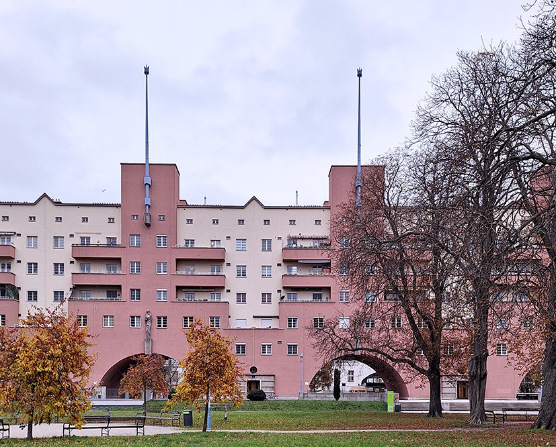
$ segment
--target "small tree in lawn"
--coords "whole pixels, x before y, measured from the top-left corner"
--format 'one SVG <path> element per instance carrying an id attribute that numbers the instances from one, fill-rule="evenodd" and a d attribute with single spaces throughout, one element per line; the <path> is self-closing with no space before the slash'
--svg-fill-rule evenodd
<path id="1" fill-rule="evenodd" d="M 184 331 L 190 348 L 184 360 L 180 362 L 180 366 L 183 370 L 182 378 L 169 405 L 173 405 L 179 401 L 193 404 L 197 411 L 200 412 L 201 404 L 205 404 L 205 414 L 203 431 L 207 431 L 207 424 L 209 400 L 216 402 L 224 402 L 231 401 L 234 407 L 240 406 L 243 400 L 239 382 L 243 374 L 239 363 L 230 350 L 230 340 L 220 334 L 218 330 L 207 326 L 200 320 L 196 318 L 190 328 Z"/>
<path id="2" fill-rule="evenodd" d="M 335 400 L 338 401 L 340 397 L 341 394 L 340 389 L 340 370 L 338 369 L 334 369 L 333 379 L 333 395 Z"/>
<path id="3" fill-rule="evenodd" d="M 151 390 L 155 393 L 164 394 L 168 394 L 169 388 L 164 376 L 164 365 L 165 361 L 164 357 L 158 354 L 150 355 L 138 355 L 131 358 L 136 363 L 130 367 L 124 375 L 120 382 L 120 387 L 119 394 L 128 393 L 132 397 L 136 399 L 143 395 L 143 412 L 146 413 L 147 390 Z"/>
<path id="4" fill-rule="evenodd" d="M 89 400 L 90 392 L 87 383 L 95 357 L 87 352 L 88 348 L 93 345 L 87 340 L 88 333 L 86 328 L 80 328 L 78 322 L 73 318 L 68 318 L 59 305 L 54 310 L 34 309 L 35 313 L 20 321 L 20 327 L 14 329 L 0 328 L 0 407 L 3 412 L 19 413 L 27 426 L 27 439 L 33 439 L 32 426 L 43 422 L 50 423 L 56 417 L 67 417 L 68 421 L 79 426 L 82 421 L 82 414 L 90 408 Z"/>

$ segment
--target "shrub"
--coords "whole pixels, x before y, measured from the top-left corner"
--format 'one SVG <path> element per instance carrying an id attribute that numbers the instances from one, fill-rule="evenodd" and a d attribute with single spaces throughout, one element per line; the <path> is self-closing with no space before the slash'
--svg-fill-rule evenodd
<path id="1" fill-rule="evenodd" d="M 264 401 L 266 398 L 266 393 L 262 390 L 258 389 L 256 390 L 252 390 L 247 394 L 247 398 L 252 401 Z"/>

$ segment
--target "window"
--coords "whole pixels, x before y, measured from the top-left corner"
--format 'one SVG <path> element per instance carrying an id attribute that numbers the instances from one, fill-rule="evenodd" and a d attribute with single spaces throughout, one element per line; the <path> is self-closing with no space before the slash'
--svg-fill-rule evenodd
<path id="1" fill-rule="evenodd" d="M 11 236 L 9 236 L 3 235 L 5 236 L 0 236 L 0 245 L 11 245 Z"/>
<path id="2" fill-rule="evenodd" d="M 28 217 L 29 222 L 35 222 L 36 220 L 36 216 L 29 216 L 29 219 Z"/>
<path id="3" fill-rule="evenodd" d="M 11 272 L 11 262 L 2 262 L 4 263 L 0 263 L 0 272 Z"/>
<path id="4" fill-rule="evenodd" d="M 296 317 L 288 317 L 287 320 L 287 328 L 291 329 L 294 328 L 298 328 L 298 318 Z"/>
<path id="5" fill-rule="evenodd" d="M 350 325 L 350 318 L 348 317 L 339 317 L 339 329 L 349 329 Z"/>
<path id="6" fill-rule="evenodd" d="M 350 298 L 350 291 L 348 290 L 340 290 L 339 293 L 339 302 L 349 302 Z"/>
<path id="7" fill-rule="evenodd" d="M 184 295 L 184 300 L 187 301 L 195 301 L 195 292 L 185 292 Z"/>
<path id="8" fill-rule="evenodd" d="M 261 343 L 261 355 L 272 355 L 272 344 L 270 343 Z"/>
<path id="9" fill-rule="evenodd" d="M 218 316 L 210 316 L 209 319 L 209 327 L 216 328 L 220 328 L 220 317 Z"/>
<path id="10" fill-rule="evenodd" d="M 156 273 L 159 274 L 167 274 L 167 262 L 156 262 Z"/>
<path id="11" fill-rule="evenodd" d="M 37 248 L 38 246 L 38 236 L 27 236 L 27 248 Z M 11 240 L 8 244 L 1 244 L 4 245 L 10 245 Z M 54 248 L 57 248 L 55 244 Z"/>
<path id="12" fill-rule="evenodd" d="M 210 267 L 210 271 L 211 275 L 217 275 L 221 274 L 221 266 L 219 265 L 211 265 Z"/>
<path id="13" fill-rule="evenodd" d="M 272 271 L 271 273 L 272 267 L 269 265 L 263 265 L 262 268 L 262 272 L 261 274 L 263 278 L 270 278 L 272 275 Z"/>
<path id="14" fill-rule="evenodd" d="M 27 301 L 32 302 L 37 302 L 38 298 L 38 292 L 36 291 L 28 291 L 27 294 Z"/>
<path id="15" fill-rule="evenodd" d="M 187 218 L 186 220 L 186 224 L 193 224 L 193 219 L 191 218 Z"/>
<path id="16" fill-rule="evenodd" d="M 2 216 L 2 221 L 9 221 L 9 216 Z"/>
<path id="17" fill-rule="evenodd" d="M 446 356 L 450 356 L 454 354 L 454 345 L 450 343 L 447 343 L 443 348 L 443 354 Z"/>
<path id="18" fill-rule="evenodd" d="M 244 265 L 236 265 L 236 277 L 246 277 L 246 266 Z"/>
<path id="19" fill-rule="evenodd" d="M 131 220 L 138 220 L 138 215 L 131 215 Z"/>
<path id="20" fill-rule="evenodd" d="M 130 234 L 130 236 L 129 241 L 130 239 L 129 246 L 132 247 L 140 247 L 141 245 L 141 236 L 138 234 Z"/>
<path id="21" fill-rule="evenodd" d="M 523 329 L 532 329 L 534 326 L 533 320 L 531 318 L 527 317 L 523 320 L 522 328 L 523 326 Z"/>
<path id="22" fill-rule="evenodd" d="M 117 245 L 117 238 L 115 237 L 106 237 L 106 245 L 111 246 Z"/>
<path id="23" fill-rule="evenodd" d="M 112 315 L 104 315 L 103 318 L 103 327 L 108 328 L 114 327 L 114 316 Z"/>
<path id="24" fill-rule="evenodd" d="M 315 302 L 322 302 L 323 300 L 323 296 L 322 292 L 313 292 L 312 296 L 312 300 Z"/>
<path id="25" fill-rule="evenodd" d="M 395 316 L 391 318 L 391 328 L 396 329 L 398 329 L 402 327 L 402 320 L 401 316 Z"/>
<path id="26" fill-rule="evenodd" d="M 212 219 L 212 225 L 219 225 L 219 219 Z"/>
<path id="27" fill-rule="evenodd" d="M 118 268 L 117 264 L 106 264 L 106 272 L 109 274 L 114 274 L 118 273 Z"/>
<path id="28" fill-rule="evenodd" d="M 89 300 L 91 297 L 91 291 L 89 290 L 81 290 L 80 293 L 80 298 L 85 300 Z"/>
<path id="29" fill-rule="evenodd" d="M 156 247 L 167 247 L 167 235 L 157 235 L 156 238 Z"/>
<path id="30" fill-rule="evenodd" d="M 115 218 L 113 217 L 108 217 L 108 223 L 115 223 Z"/>
<path id="31" fill-rule="evenodd" d="M 62 217 L 58 216 L 56 217 L 55 218 L 55 222 L 62 222 Z"/>
<path id="32" fill-rule="evenodd" d="M 324 317 L 314 317 L 313 320 L 313 328 L 317 328 L 320 329 L 324 327 Z"/>
<path id="33" fill-rule="evenodd" d="M 193 316 L 183 316 L 183 328 L 189 328 L 192 326 L 194 318 Z"/>
<path id="34" fill-rule="evenodd" d="M 235 346 L 235 354 L 238 355 L 246 355 L 246 344 L 244 343 L 236 343 Z"/>
<path id="35" fill-rule="evenodd" d="M 167 289 L 157 289 L 156 294 L 156 300 L 159 301 L 167 301 Z"/>
<path id="36" fill-rule="evenodd" d="M 83 273 L 90 273 L 91 269 L 91 264 L 89 263 L 81 263 L 80 266 L 80 272 Z"/>
<path id="37" fill-rule="evenodd" d="M 6 326 L 6 316 L 5 314 L 1 314 L 0 317 L 0 326 Z"/>
<path id="38" fill-rule="evenodd" d="M 246 328 L 246 319 L 238 319 L 240 318 L 236 319 L 236 328 Z"/>
<path id="39" fill-rule="evenodd" d="M 272 239 L 262 239 L 262 251 L 271 251 L 272 249 Z"/>
<path id="40" fill-rule="evenodd" d="M 34 275 L 38 274 L 38 263 L 34 262 L 30 262 L 28 263 L 27 264 L 27 274 Z"/>
<path id="41" fill-rule="evenodd" d="M 245 251 L 246 249 L 246 239 L 236 239 L 236 251 Z"/>
<path id="42" fill-rule="evenodd" d="M 130 301 L 140 301 L 141 299 L 141 289 L 130 289 Z"/>
<path id="43" fill-rule="evenodd" d="M 64 263 L 54 263 L 54 275 L 64 275 Z"/>
<path id="44" fill-rule="evenodd" d="M 221 293 L 219 292 L 211 292 L 210 295 L 210 301 L 216 302 L 217 301 L 221 301 Z"/>
<path id="45" fill-rule="evenodd" d="M 196 270 L 195 265 L 185 265 L 184 268 L 184 274 L 189 275 L 194 275 Z"/>
<path id="46" fill-rule="evenodd" d="M 87 315 L 77 315 L 77 320 L 79 327 L 87 327 L 87 323 L 88 323 L 87 319 Z"/>
<path id="47" fill-rule="evenodd" d="M 287 274 L 292 275 L 297 275 L 298 271 L 298 267 L 296 266 L 287 266 Z"/>
<path id="48" fill-rule="evenodd" d="M 106 293 L 106 299 L 111 301 L 115 301 L 118 300 L 118 294 L 117 290 L 107 290 Z"/>
<path id="49" fill-rule="evenodd" d="M 341 275 L 346 276 L 344 275 L 349 275 L 349 266 L 345 265 L 346 264 L 341 264 L 340 266 L 339 264 L 338 271 L 339 275 Z"/>
<path id="50" fill-rule="evenodd" d="M 318 219 L 314 221 L 314 224 L 317 225 L 321 225 L 321 220 L 318 220 Z"/>
<path id="51" fill-rule="evenodd" d="M 263 292 L 261 295 L 261 303 L 264 304 L 271 304 L 272 300 L 272 294 L 268 292 Z"/>
<path id="52" fill-rule="evenodd" d="M 82 217 L 82 223 L 88 223 L 88 217 Z"/>
<path id="53" fill-rule="evenodd" d="M 244 225 L 245 223 L 244 219 L 238 219 L 238 225 Z"/>
<path id="54" fill-rule="evenodd" d="M 346 236 L 342 236 L 344 237 L 340 237 L 339 242 L 339 248 L 343 249 L 345 248 L 349 248 L 350 244 L 350 238 Z"/>
<path id="55" fill-rule="evenodd" d="M 399 301 L 399 296 L 397 293 L 391 292 L 386 292 L 385 295 L 384 299 L 388 301 Z"/>
<path id="56" fill-rule="evenodd" d="M 365 294 L 365 302 L 375 302 L 376 300 L 376 293 L 372 291 L 366 291 Z"/>
<path id="57" fill-rule="evenodd" d="M 165 221 L 165 215 L 158 215 L 158 221 Z"/>
<path id="58" fill-rule="evenodd" d="M 265 219 L 264 221 L 263 219 L 263 225 L 270 225 L 270 221 L 269 219 Z"/>
<path id="59" fill-rule="evenodd" d="M 219 248 L 221 245 L 221 240 L 211 240 L 210 243 L 210 247 L 213 248 Z"/>
<path id="60" fill-rule="evenodd" d="M 156 319 L 156 328 L 160 329 L 164 329 L 168 327 L 167 318 L 167 316 L 157 316 Z"/>
<path id="61" fill-rule="evenodd" d="M 287 344 L 287 355 L 298 355 L 298 345 L 296 344 Z"/>
<path id="62" fill-rule="evenodd" d="M 418 316 L 416 323 L 417 327 L 421 329 L 423 329 L 427 328 L 426 322 L 425 322 L 423 318 L 419 317 Z"/>
<path id="63" fill-rule="evenodd" d="M 236 303 L 241 304 L 246 304 L 246 293 L 244 292 L 239 292 L 237 293 L 236 294 Z"/>
<path id="64" fill-rule="evenodd" d="M 141 317 L 139 316 L 132 316 L 134 315 L 130 316 L 130 328 L 141 328 Z"/>
<path id="65" fill-rule="evenodd" d="M 374 329 L 376 326 L 376 318 L 374 317 L 369 317 L 365 319 L 365 328 L 368 329 Z"/>
<path id="66" fill-rule="evenodd" d="M 185 239 L 184 242 L 184 247 L 191 248 L 193 248 L 195 245 L 195 239 Z"/>
<path id="67" fill-rule="evenodd" d="M 86 237 L 81 236 L 83 237 L 80 237 L 80 245 L 85 246 L 89 246 L 90 244 L 90 237 L 84 236 Z"/>
<path id="68" fill-rule="evenodd" d="M 298 299 L 298 297 L 297 292 L 288 292 L 286 295 L 286 300 L 289 301 L 297 301 Z"/>
<path id="69" fill-rule="evenodd" d="M 419 356 L 424 356 L 424 352 L 422 348 L 416 348 L 415 354 Z"/>
<path id="70" fill-rule="evenodd" d="M 506 329 L 507 327 L 507 319 L 503 318 L 499 318 L 497 321 L 496 326 L 497 329 Z"/>
<path id="71" fill-rule="evenodd" d="M 376 264 L 367 264 L 365 267 L 365 274 L 368 275 L 375 275 L 376 273 Z"/>
<path id="72" fill-rule="evenodd" d="M 347 382 L 354 382 L 354 370 L 348 370 L 347 373 Z"/>
<path id="73" fill-rule="evenodd" d="M 292 219 L 290 220 L 289 221 L 289 225 L 296 225 L 296 220 Z"/>
<path id="74" fill-rule="evenodd" d="M 130 261 L 130 274 L 140 274 L 141 272 L 141 265 L 140 261 Z"/>
<path id="75" fill-rule="evenodd" d="M 507 344 L 503 343 L 500 343 L 496 345 L 496 355 L 499 356 L 507 356 L 508 354 Z"/>
<path id="76" fill-rule="evenodd" d="M 261 318 L 261 328 L 272 328 L 272 318 Z"/>

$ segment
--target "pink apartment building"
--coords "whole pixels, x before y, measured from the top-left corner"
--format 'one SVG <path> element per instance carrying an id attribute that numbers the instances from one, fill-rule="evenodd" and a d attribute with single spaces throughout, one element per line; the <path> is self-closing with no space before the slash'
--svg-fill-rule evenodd
<path id="1" fill-rule="evenodd" d="M 335 244 L 330 239 L 330 222 L 354 189 L 356 166 L 332 166 L 329 175 L 329 199 L 321 206 L 265 206 L 254 197 L 241 206 L 192 205 L 179 198 L 179 171 L 175 164 L 150 164 L 149 203 L 150 222 L 145 223 L 145 164 L 121 164 L 121 204 L 67 204 L 52 200 L 45 194 L 32 203 L 0 203 L 0 324 L 13 326 L 35 306 L 53 306 L 62 302 L 94 336 L 95 350 L 99 355 L 91 377 L 102 396 L 113 396 L 133 354 L 153 352 L 174 360 L 182 359 L 187 349 L 183 331 L 197 316 L 234 340 L 233 348 L 244 366 L 246 389 L 260 388 L 279 397 L 295 396 L 308 390 L 308 384 L 323 364 L 311 347 L 307 330 L 350 304 L 342 302 L 332 252 Z M 509 355 L 489 357 L 487 398 L 515 398 L 524 375 L 508 363 Z M 404 397 L 429 397 L 427 388 L 383 360 L 366 357 L 359 359 L 376 370 L 388 387 Z M 463 397 L 465 378 L 446 377 L 443 382 L 443 398 Z M 363 169 L 383 169 L 366 165 Z"/>

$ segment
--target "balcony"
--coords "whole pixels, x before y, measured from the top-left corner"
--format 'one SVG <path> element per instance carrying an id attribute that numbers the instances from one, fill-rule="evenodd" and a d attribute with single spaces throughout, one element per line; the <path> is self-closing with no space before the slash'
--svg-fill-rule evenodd
<path id="1" fill-rule="evenodd" d="M 282 250 L 282 257 L 284 262 L 299 261 L 322 263 L 326 261 L 330 262 L 331 253 L 329 247 L 322 246 L 318 247 L 308 246 L 309 247 L 295 246 L 285 246 Z"/>
<path id="2" fill-rule="evenodd" d="M 285 287 L 300 288 L 304 287 L 315 288 L 328 288 L 332 287 L 335 283 L 335 276 L 327 274 L 295 275 L 290 275 L 286 274 L 282 276 L 282 286 Z"/>
<path id="3" fill-rule="evenodd" d="M 121 259 L 125 251 L 125 247 L 121 245 L 116 245 L 96 244 L 94 245 L 72 245 L 72 256 L 77 259 Z"/>
<path id="4" fill-rule="evenodd" d="M 98 301 L 105 302 L 118 302 L 122 301 L 121 297 L 112 298 L 97 296 L 99 297 L 88 297 L 74 296 L 70 296 L 69 299 L 71 301 L 91 301 L 100 302 Z"/>
<path id="5" fill-rule="evenodd" d="M 212 248 L 210 247 L 193 247 L 177 246 L 172 248 L 172 254 L 176 260 L 197 260 L 220 261 L 224 262 L 225 258 L 225 249 L 217 247 Z"/>
<path id="6" fill-rule="evenodd" d="M 125 274 L 121 273 L 93 272 L 73 272 L 72 275 L 72 284 L 76 286 L 85 285 L 100 285 L 117 286 L 121 286 L 124 280 Z"/>
<path id="7" fill-rule="evenodd" d="M 15 274 L 11 272 L 0 272 L 0 284 L 6 284 L 15 285 Z"/>
<path id="8" fill-rule="evenodd" d="M 226 276 L 221 274 L 201 273 L 201 272 L 192 274 L 180 272 L 177 272 L 171 275 L 171 285 L 174 287 L 181 287 L 188 288 L 186 287 L 203 288 L 224 288 Z"/>
<path id="9" fill-rule="evenodd" d="M 8 258 L 15 259 L 15 247 L 12 245 L 0 245 L 0 258 Z"/>

